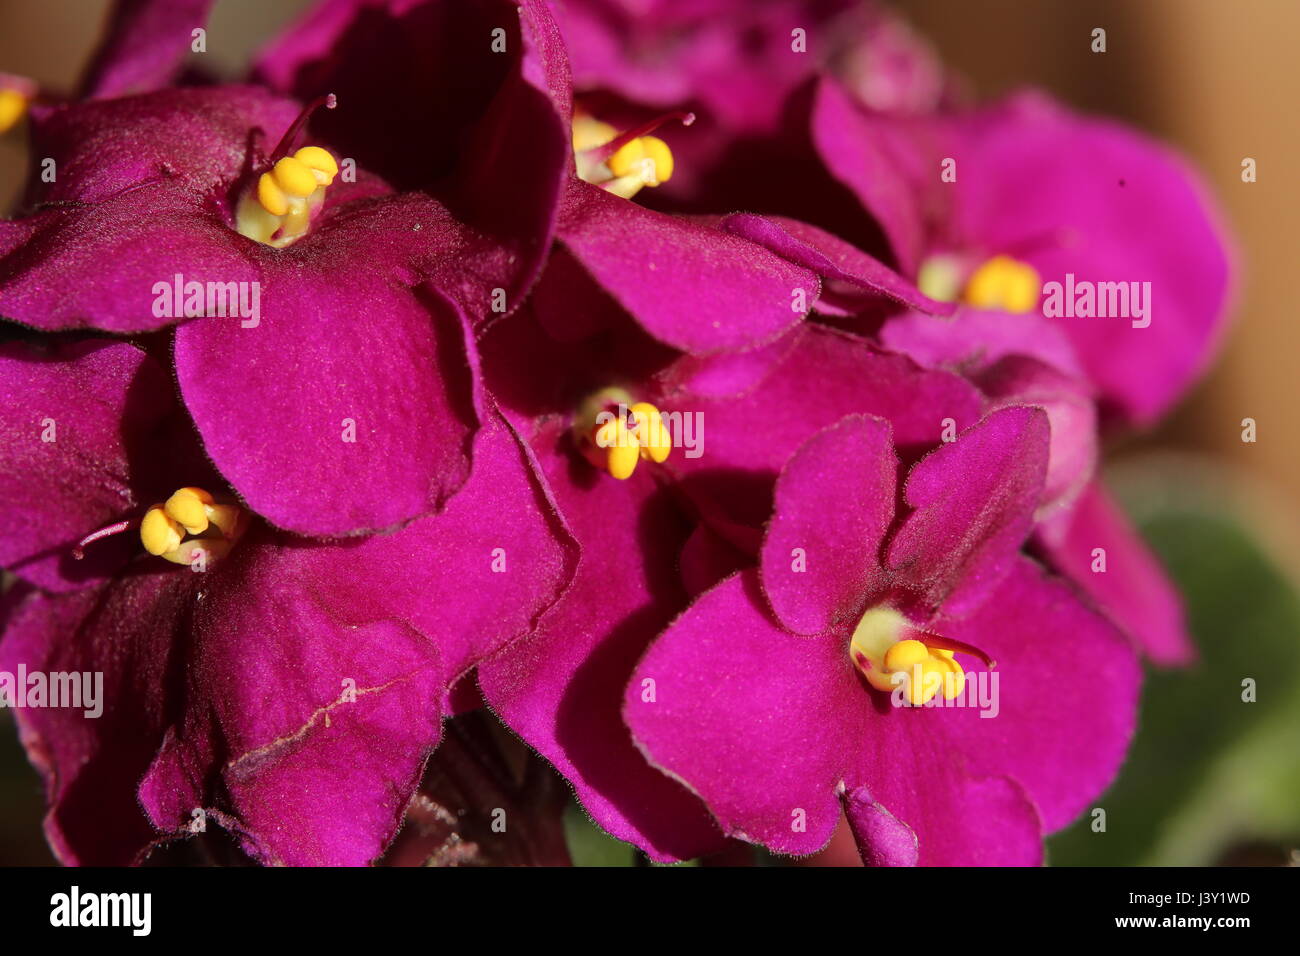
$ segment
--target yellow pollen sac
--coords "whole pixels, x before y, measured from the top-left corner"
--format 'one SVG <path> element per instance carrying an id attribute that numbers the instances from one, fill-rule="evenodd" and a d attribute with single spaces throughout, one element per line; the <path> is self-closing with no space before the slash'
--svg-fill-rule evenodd
<path id="1" fill-rule="evenodd" d="M 607 161 L 608 167 L 615 177 L 639 175 L 645 185 L 656 186 L 670 179 L 673 171 L 673 156 L 666 143 L 657 137 L 647 135 L 631 140 L 614 153 Z"/>
<path id="2" fill-rule="evenodd" d="M 142 544 L 151 555 L 160 556 L 177 548 L 181 543 L 183 536 L 183 529 L 180 523 L 169 517 L 161 504 L 155 504 L 147 510 L 141 523 L 140 532 Z"/>
<path id="3" fill-rule="evenodd" d="M 241 198 L 236 209 L 236 228 L 241 235 L 278 248 L 290 244 L 305 234 L 310 226 L 312 214 L 323 203 L 325 190 L 333 181 L 339 170 L 337 162 L 329 152 L 317 146 L 306 146 L 276 162 L 273 168 L 258 177 L 254 189 L 246 192 Z"/>
<path id="4" fill-rule="evenodd" d="M 581 152 L 601 146 L 613 140 L 617 134 L 617 129 L 610 124 L 595 119 L 588 115 L 575 115 L 572 124 L 572 141 L 575 152 Z"/>
<path id="5" fill-rule="evenodd" d="M 203 551 L 208 560 L 224 557 L 244 530 L 246 519 L 243 509 L 236 505 L 217 502 L 211 494 L 198 487 L 185 487 L 177 490 L 165 503 L 154 505 L 147 510 L 140 524 L 141 543 L 150 554 L 178 564 L 191 564 L 198 551 Z"/>
<path id="6" fill-rule="evenodd" d="M 26 114 L 28 105 L 28 98 L 19 90 L 11 88 L 2 88 L 0 92 L 0 134 L 4 134 L 17 125 Z"/>
<path id="7" fill-rule="evenodd" d="M 948 701 L 961 696 L 965 682 L 964 671 L 954 658 L 951 650 L 934 648 L 906 634 L 920 633 L 899 611 L 886 606 L 879 606 L 867 610 L 859 621 L 850 642 L 850 657 L 871 686 L 883 692 L 891 692 L 902 683 L 904 700 L 912 706 L 923 706 L 940 693 Z"/>
<path id="8" fill-rule="evenodd" d="M 271 173 L 276 183 L 286 194 L 303 198 L 310 195 L 319 185 L 310 167 L 294 157 L 284 157 L 276 163 Z"/>
<path id="9" fill-rule="evenodd" d="M 656 136 L 644 135 L 631 139 L 603 160 L 583 154 L 610 143 L 620 134 L 615 127 L 586 115 L 578 115 L 573 119 L 572 134 L 577 170 L 579 177 L 623 198 L 631 198 L 644 187 L 656 187 L 670 179 L 674 170 L 673 154 L 665 141 Z"/>
<path id="10" fill-rule="evenodd" d="M 633 474 L 640 460 L 649 460 L 659 464 L 666 461 L 672 450 L 672 436 L 659 409 L 649 402 L 632 402 L 630 395 L 621 388 L 612 387 L 603 389 L 584 400 L 574 420 L 574 434 L 587 459 L 616 479 L 625 480 Z"/>
<path id="11" fill-rule="evenodd" d="M 981 264 L 967 281 L 962 297 L 965 302 L 975 308 L 1024 314 L 1033 311 L 1038 307 L 1042 287 L 1040 276 L 1032 266 L 1006 255 L 998 255 Z"/>

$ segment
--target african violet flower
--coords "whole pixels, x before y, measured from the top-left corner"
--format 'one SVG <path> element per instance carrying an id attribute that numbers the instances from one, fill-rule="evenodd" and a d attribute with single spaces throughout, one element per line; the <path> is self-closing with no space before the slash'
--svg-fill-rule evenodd
<path id="1" fill-rule="evenodd" d="M 628 682 L 624 718 L 648 760 L 701 796 L 726 833 L 788 853 L 811 853 L 827 843 L 844 807 L 865 861 L 880 864 L 1035 864 L 1041 861 L 1041 834 L 1067 824 L 1113 777 L 1133 729 L 1139 673 L 1132 651 L 1111 624 L 1018 552 L 1041 492 L 1047 462 L 1047 420 L 1040 409 L 1009 407 L 995 412 L 919 462 L 908 475 L 896 514 L 896 459 L 887 421 L 852 415 L 816 434 L 791 457 L 780 474 L 758 569 L 738 572 L 705 593 L 655 641 Z M 994 666 L 998 685 L 971 666 Z"/>
<path id="2" fill-rule="evenodd" d="M 983 109 L 908 118 L 871 114 L 859 108 L 831 81 L 821 82 L 813 117 L 814 134 L 826 166 L 852 191 L 883 227 L 899 267 L 934 298 L 960 298 L 970 309 L 941 327 L 925 317 L 907 318 L 882 329 L 882 340 L 927 362 L 988 362 L 1007 354 L 1028 354 L 1095 384 L 1103 411 L 1122 420 L 1148 424 L 1165 411 L 1205 366 L 1218 339 L 1228 289 L 1228 266 L 1219 218 L 1198 178 L 1170 151 L 1114 123 L 1077 116 L 1038 95 L 1024 94 Z M 1088 283 L 1150 283 L 1146 303 L 1129 302 L 1129 314 L 1098 317 L 1046 310 L 1043 282 L 1068 283 L 1067 275 L 1082 289 Z"/>
<path id="3" fill-rule="evenodd" d="M 358 162 L 355 180 L 339 171 L 349 156 L 316 140 L 299 148 L 300 131 L 313 110 L 247 85 L 172 89 L 32 109 L 34 151 L 55 161 L 55 181 L 34 183 L 26 217 L 0 223 L 0 315 L 44 331 L 91 329 L 132 335 L 175 327 L 174 362 L 181 393 L 215 464 L 248 504 L 279 526 L 303 533 L 337 535 L 389 528 L 436 509 L 468 478 L 477 398 L 470 319 L 492 316 L 490 302 L 521 299 L 546 252 L 567 156 L 567 129 L 521 68 L 522 43 L 500 56 L 485 44 L 459 61 L 479 90 L 474 112 L 444 116 L 437 147 L 408 141 L 424 172 L 401 191 Z M 96 97 L 142 86 L 140 71 L 100 64 Z M 465 32 L 481 24 L 456 3 L 440 42 L 465 48 Z M 505 167 L 511 130 L 530 136 L 530 161 L 522 173 Z M 507 182 L 521 194 L 484 215 L 483 179 Z M 129 29 L 122 57 L 158 54 Z M 497 19 L 518 31 L 518 11 L 504 4 Z M 174 48 L 177 38 L 169 16 L 156 25 Z M 447 165 L 454 156 L 471 168 L 459 177 Z M 371 104 L 359 97 L 349 109 L 368 116 Z M 471 145 L 454 153 L 452 141 Z M 339 439 L 350 428 L 356 441 Z"/>
<path id="4" fill-rule="evenodd" d="M 909 448 L 934 447 L 949 416 L 964 427 L 978 421 L 984 401 L 975 388 L 954 374 L 920 369 L 907 358 L 883 355 L 853 336 L 817 327 L 801 329 L 756 352 L 704 357 L 678 355 L 648 338 L 615 303 L 592 293 L 589 280 L 562 258 L 551 263 L 531 299 L 520 312 L 494 325 L 482 341 L 484 379 L 534 451 L 584 554 L 573 585 L 532 634 L 478 667 L 478 685 L 492 710 L 567 776 L 587 811 L 609 832 L 639 846 L 657 860 L 681 859 L 719 849 L 720 833 L 696 797 L 646 763 L 619 717 L 620 699 L 636 661 L 655 634 L 687 607 L 691 593 L 714 583 L 714 557 L 744 562 L 745 536 L 733 509 L 751 515 L 770 505 L 771 482 L 785 456 L 819 425 L 858 410 L 890 417 Z M 701 414 L 706 432 L 702 449 L 673 448 L 666 460 L 642 462 L 623 481 L 615 478 L 585 440 L 589 422 L 580 413 L 591 396 L 609 395 L 615 385 L 627 406 L 642 402 L 664 416 Z M 720 533 L 697 525 L 701 513 Z"/>
<path id="5" fill-rule="evenodd" d="M 153 846 L 194 834 L 210 819 L 235 835 L 245 852 L 264 863 L 362 864 L 377 857 L 395 834 L 449 709 L 448 688 L 475 663 L 526 631 L 566 586 L 577 554 L 526 449 L 496 412 L 486 409 L 475 440 L 473 475 L 444 509 L 390 534 L 331 543 L 285 534 L 242 505 L 205 461 L 160 365 L 126 343 L 81 342 L 39 353 L 22 344 L 6 345 L 0 358 L 3 426 L 0 484 L 6 510 L 0 556 L 17 575 L 54 593 L 19 588 L 0 647 L 0 671 L 103 673 L 103 714 L 96 720 L 63 708 L 20 708 L 17 713 L 24 746 L 47 782 L 50 810 L 45 831 L 57 855 L 67 863 L 124 864 L 145 857 Z M 86 534 L 107 518 L 128 536 Z M 83 534 L 84 563 L 75 560 L 73 545 Z"/>

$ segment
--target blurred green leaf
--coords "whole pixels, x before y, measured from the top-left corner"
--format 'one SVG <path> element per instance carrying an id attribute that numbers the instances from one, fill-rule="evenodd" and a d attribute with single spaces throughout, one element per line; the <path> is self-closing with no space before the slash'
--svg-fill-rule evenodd
<path id="1" fill-rule="evenodd" d="M 1168 511 L 1147 520 L 1141 529 L 1185 597 L 1189 624 L 1202 658 L 1189 669 L 1150 671 L 1144 690 L 1137 736 L 1116 784 L 1094 804 L 1106 810 L 1106 833 L 1092 832 L 1090 813 L 1049 841 L 1049 861 L 1055 865 L 1206 865 L 1234 842 L 1256 839 L 1287 841 L 1300 832 L 1300 603 L 1293 587 L 1240 527 L 1222 516 L 1186 511 Z M 1255 680 L 1257 703 L 1242 702 L 1243 679 Z"/>

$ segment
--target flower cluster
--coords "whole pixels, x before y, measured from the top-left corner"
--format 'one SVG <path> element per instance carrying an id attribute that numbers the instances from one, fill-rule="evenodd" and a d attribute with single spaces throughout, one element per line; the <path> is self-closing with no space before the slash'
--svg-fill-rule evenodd
<path id="1" fill-rule="evenodd" d="M 48 786 L 47 838 L 67 863 L 131 864 L 213 820 L 261 863 L 358 864 L 378 859 L 397 834 L 449 715 L 484 707 L 560 772 L 598 825 L 662 862 L 711 854 L 736 837 L 788 855 L 817 852 L 845 817 L 864 861 L 879 864 L 1038 864 L 1044 835 L 1077 817 L 1115 776 L 1134 728 L 1142 653 L 1160 665 L 1191 658 L 1176 594 L 1096 477 L 1101 437 L 1157 421 L 1209 362 L 1224 315 L 1229 273 L 1221 227 L 1195 175 L 1170 151 L 1115 123 L 1080 116 L 1034 92 L 974 106 L 920 38 L 876 5 L 819 0 L 622 3 L 617 0 L 327 0 L 264 50 L 243 84 L 175 80 L 207 2 L 124 4 L 75 99 L 0 75 L 0 119 L 26 125 L 37 164 L 17 217 L 0 222 L 1 562 L 11 576 L 1 612 L 0 673 L 103 673 L 103 716 L 39 705 L 16 709 L 23 744 Z"/>

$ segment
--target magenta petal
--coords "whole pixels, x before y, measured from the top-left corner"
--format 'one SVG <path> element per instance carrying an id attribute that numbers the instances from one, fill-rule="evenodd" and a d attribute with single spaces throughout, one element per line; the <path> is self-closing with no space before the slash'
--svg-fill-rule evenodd
<path id="1" fill-rule="evenodd" d="M 914 509 L 889 544 L 887 564 L 895 571 L 897 584 L 913 592 L 924 605 L 933 608 L 944 602 L 950 614 L 977 603 L 1002 576 L 1030 530 L 1043 487 L 1049 452 L 1049 421 L 1043 409 L 1015 405 L 992 412 L 977 425 L 958 435 L 956 440 L 933 451 L 912 469 L 905 486 L 905 503 Z"/>
<path id="2" fill-rule="evenodd" d="M 136 785 L 156 751 L 167 719 L 165 704 L 177 661 L 171 644 L 177 622 L 191 607 L 196 576 L 169 564 L 161 573 L 133 573 L 109 584 L 54 597 L 32 594 L 13 612 L 0 641 L 0 671 L 100 673 L 103 681 L 98 694 L 103 713 L 89 718 L 86 711 L 65 707 L 27 707 L 14 710 L 24 748 L 45 782 L 49 810 L 43 827 L 55 855 L 67 865 L 127 865 L 155 835 L 136 804 Z"/>
<path id="3" fill-rule="evenodd" d="M 725 217 L 719 224 L 728 231 L 765 246 L 787 259 L 816 273 L 824 279 L 841 283 L 887 297 L 901 304 L 930 314 L 943 316 L 952 315 L 954 304 L 932 300 L 918 291 L 914 284 L 879 261 L 840 239 L 814 226 L 784 218 L 775 219 L 749 214 L 738 213 Z"/>
<path id="4" fill-rule="evenodd" d="M 867 416 L 850 416 L 814 435 L 788 461 L 776 482 L 774 511 L 762 545 L 761 578 L 765 594 L 781 624 L 798 634 L 815 634 L 849 621 L 885 583 L 879 556 L 880 545 L 894 515 L 898 461 L 895 456 L 888 422 Z"/>
<path id="5" fill-rule="evenodd" d="M 887 866 L 1038 866 L 1043 862 L 1042 829 L 1035 807 L 1023 788 L 1012 777 L 974 777 L 953 766 L 946 753 L 926 739 L 886 736 L 900 749 L 880 754 L 876 784 L 857 787 L 846 794 L 846 811 L 864 864 Z M 898 759 L 906 759 L 913 773 L 899 772 Z"/>
<path id="6" fill-rule="evenodd" d="M 769 342 L 798 323 L 818 296 L 819 281 L 815 275 L 756 244 L 719 229 L 651 210 L 575 180 L 559 231 L 562 242 L 600 284 L 657 340 L 691 354 L 741 349 Z"/>
<path id="7" fill-rule="evenodd" d="M 355 586 L 346 593 L 312 587 L 332 561 L 347 561 L 346 549 L 308 548 L 242 541 L 193 611 L 194 642 L 183 672 L 185 712 L 178 726 L 168 733 L 139 788 L 140 802 L 156 828 L 180 836 L 196 808 L 228 818 L 246 851 L 267 864 L 360 865 L 378 856 L 400 823 L 427 756 L 440 737 L 442 686 L 438 647 L 413 628 L 385 617 L 375 605 L 375 589 Z M 375 616 L 364 625 L 339 620 L 335 609 L 345 605 L 355 618 L 364 608 Z"/>
<path id="8" fill-rule="evenodd" d="M 131 517 L 153 500 L 141 500 L 142 493 L 166 497 L 178 486 L 200 481 L 168 458 L 178 436 L 173 387 L 165 370 L 145 353 L 128 344 L 95 341 L 52 345 L 46 353 L 15 342 L 0 347 L 0 496 L 5 514 L 0 540 L 0 566 L 47 590 L 61 591 L 99 581 L 125 563 L 139 550 L 139 536 L 132 532 L 95 544 L 81 562 L 73 559 L 73 546 L 83 537 L 107 525 Z"/>
<path id="9" fill-rule="evenodd" d="M 277 268 L 263 278 L 263 314 L 255 328 L 236 318 L 204 319 L 183 325 L 176 334 L 175 363 L 182 394 L 214 463 L 249 505 L 277 526 L 300 533 L 329 536 L 390 527 L 433 509 L 464 483 L 469 471 L 469 441 L 478 420 L 472 353 L 463 315 L 431 288 L 403 289 L 376 273 L 357 271 L 346 284 L 336 283 L 328 270 L 305 276 L 303 268 Z"/>
<path id="10" fill-rule="evenodd" d="M 1185 664 L 1193 659 L 1196 651 L 1186 628 L 1181 598 L 1159 562 L 1099 482 L 1091 483 L 1071 510 L 1040 529 L 1038 539 L 1052 564 L 1072 579 L 1097 602 L 1150 659 L 1161 665 Z"/>
<path id="11" fill-rule="evenodd" d="M 679 860 L 720 849 L 722 839 L 698 799 L 650 766 L 637 750 L 619 716 L 623 691 L 645 646 L 685 602 L 673 568 L 687 531 L 683 521 L 649 476 L 639 472 L 626 482 L 588 474 L 593 480 L 578 485 L 568 474 L 573 463 L 563 450 L 564 432 L 552 425 L 532 440 L 562 509 L 584 552 L 573 586 L 530 635 L 478 668 L 480 689 L 493 711 L 567 777 L 588 813 L 610 834 L 639 846 L 656 860 Z"/>
<path id="12" fill-rule="evenodd" d="M 824 78 L 816 88 L 812 119 L 812 135 L 817 148 L 829 171 L 853 192 L 886 232 L 902 273 L 914 276 L 926 250 L 927 228 L 923 206 L 925 198 L 935 195 L 935 189 L 917 189 L 918 183 L 937 180 L 939 167 L 920 169 L 912 136 L 920 136 L 927 126 L 900 118 L 865 114 L 836 82 Z"/>
<path id="13" fill-rule="evenodd" d="M 1045 574 L 1037 565 L 1022 556 L 978 612 L 960 620 L 939 619 L 935 626 L 942 634 L 983 649 L 998 661 L 997 716 L 983 717 L 977 708 L 945 708 L 935 712 L 945 724 L 943 734 L 950 748 L 963 754 L 972 773 L 1006 774 L 1019 782 L 1031 797 L 1048 832 L 1062 828 L 1083 811 L 1115 778 L 1134 730 L 1141 674 L 1135 655 L 1118 630 L 1105 617 L 1088 607 L 1066 583 Z"/>
<path id="14" fill-rule="evenodd" d="M 751 559 L 706 524 L 702 523 L 696 526 L 683 546 L 679 560 L 682 583 L 688 595 L 693 598 L 710 589 L 725 578 L 750 565 Z"/>
<path id="15" fill-rule="evenodd" d="M 1050 449 L 1042 502 L 1038 512 L 1039 521 L 1069 506 L 1092 478 L 1098 458 L 1098 424 L 1093 390 L 1085 380 L 1068 377 L 1033 359 L 1011 356 L 974 375 L 974 380 L 991 399 L 994 407 L 1016 404 L 1031 404 L 1041 406 L 1048 415 L 1050 427 Z"/>
<path id="16" fill-rule="evenodd" d="M 1026 356 L 1034 358 L 1068 375 L 1082 377 L 1086 374 L 1066 331 L 1057 321 L 1036 314 L 1018 315 L 961 308 L 950 319 L 909 310 L 887 320 L 879 331 L 880 341 L 885 347 L 909 356 L 923 366 L 948 368 L 965 371 L 981 368 L 1009 356 Z"/>
<path id="17" fill-rule="evenodd" d="M 83 84 L 84 96 L 106 98 L 147 91 L 167 84 L 178 71 L 193 42 L 192 30 L 206 26 L 213 0 L 116 0 L 106 35 Z"/>
<path id="18" fill-rule="evenodd" d="M 1123 415 L 1143 423 L 1155 420 L 1204 368 L 1220 338 L 1231 274 L 1220 213 L 1198 175 L 1178 156 L 1160 144 L 1113 122 L 1076 116 L 1042 98 L 1026 94 L 969 119 L 957 158 L 961 165 L 958 227 L 991 251 L 1018 250 L 1047 283 L 1066 282 L 1067 273 L 1088 282 L 1150 282 L 1147 319 L 1065 317 L 1055 320 L 1063 327 L 1104 398 Z"/>
<path id="19" fill-rule="evenodd" d="M 198 283 L 256 282 L 259 273 L 244 251 L 249 242 L 227 227 L 215 210 L 205 209 L 189 187 L 173 182 L 147 184 L 86 206 L 58 206 L 44 210 L 25 220 L 0 224 L 0 247 L 9 249 L 0 260 L 0 315 L 44 331 L 90 328 L 119 333 L 149 332 L 175 324 L 179 320 L 173 308 L 155 309 L 163 284 L 169 304 L 176 274 Z"/>
<path id="20" fill-rule="evenodd" d="M 655 640 L 637 667 L 623 704 L 624 719 L 649 760 L 699 794 L 728 835 L 765 845 L 779 852 L 804 855 L 826 845 L 840 817 L 837 790 L 867 732 L 868 695 L 848 660 L 846 637 L 830 634 L 806 639 L 783 630 L 768 614 L 755 570 L 730 577 L 701 597 Z M 652 701 L 642 691 L 652 685 Z"/>
<path id="21" fill-rule="evenodd" d="M 916 866 L 919 856 L 919 847 L 916 833 L 906 824 L 899 820 L 882 805 L 874 800 L 866 787 L 858 787 L 844 795 L 845 812 L 864 864 L 868 866 Z"/>

